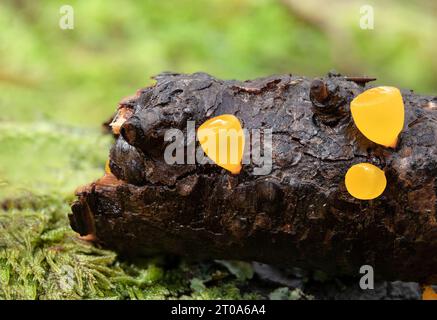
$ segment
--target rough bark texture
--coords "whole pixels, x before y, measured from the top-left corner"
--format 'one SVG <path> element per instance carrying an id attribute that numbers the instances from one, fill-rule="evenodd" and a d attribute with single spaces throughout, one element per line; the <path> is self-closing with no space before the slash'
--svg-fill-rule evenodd
<path id="1" fill-rule="evenodd" d="M 112 174 L 77 190 L 78 200 L 72 205 L 71 226 L 82 235 L 94 234 L 98 242 L 127 256 L 163 252 L 186 256 L 195 259 L 227 259 L 250 260 L 281 266 L 295 266 L 307 269 L 319 269 L 334 275 L 357 274 L 361 265 L 368 264 L 374 267 L 376 276 L 387 280 L 432 281 L 437 271 L 437 98 L 417 95 L 409 91 L 403 91 L 406 113 L 406 122 L 396 150 L 377 145 L 366 139 L 356 128 L 350 116 L 349 102 L 368 87 L 366 78 L 348 78 L 334 74 L 315 80 L 289 75 L 275 76 L 244 82 L 219 80 L 203 73 L 187 75 L 166 73 L 156 77 L 157 82 L 154 86 L 139 90 L 135 96 L 119 103 L 119 117 L 126 117 L 109 155 Z M 187 120 L 196 120 L 196 127 L 207 119 L 224 113 L 237 115 L 246 129 L 273 128 L 273 167 L 270 174 L 261 177 L 253 174 L 254 165 L 244 165 L 240 175 L 233 175 L 214 165 L 167 165 L 163 159 L 165 144 L 163 137 L 165 130 L 172 128 L 185 129 Z M 373 201 L 360 201 L 349 195 L 345 188 L 344 177 L 349 167 L 360 162 L 370 162 L 383 169 L 387 178 L 387 187 L 383 195 Z"/>

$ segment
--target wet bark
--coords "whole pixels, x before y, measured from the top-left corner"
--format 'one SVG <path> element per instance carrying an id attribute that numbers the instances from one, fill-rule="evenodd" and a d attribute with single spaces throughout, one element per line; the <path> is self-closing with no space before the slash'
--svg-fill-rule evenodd
<path id="1" fill-rule="evenodd" d="M 77 191 L 78 200 L 72 205 L 71 226 L 82 235 L 93 234 L 98 242 L 127 256 L 158 253 L 169 253 L 196 259 L 231 259 L 257 261 L 280 266 L 294 266 L 306 269 L 319 269 L 334 275 L 358 275 L 360 266 L 367 264 L 374 266 L 376 276 L 388 280 L 431 281 L 437 272 L 437 98 L 417 95 L 409 91 L 403 91 L 406 113 L 405 127 L 395 150 L 377 145 L 366 139 L 356 128 L 350 116 L 349 104 L 353 97 L 370 87 L 366 78 L 348 78 L 333 74 L 315 80 L 289 75 L 275 76 L 244 82 L 219 80 L 202 73 L 188 75 L 167 73 L 157 76 L 155 85 L 138 91 L 136 95 L 121 102 L 114 123 L 120 125 L 115 143 L 110 152 L 111 173 Z M 233 175 L 215 165 L 186 164 L 172 165 L 166 164 L 163 157 L 165 147 L 164 132 L 171 127 L 186 130 L 186 120 L 196 120 L 196 128 L 207 119 L 224 113 L 237 115 L 246 129 L 272 128 L 273 132 L 273 167 L 268 175 L 254 175 L 255 164 L 244 165 L 240 175 Z M 344 186 L 344 174 L 352 165 L 361 162 L 372 163 L 386 171 L 387 189 L 378 199 L 361 202 L 349 195 Z"/>

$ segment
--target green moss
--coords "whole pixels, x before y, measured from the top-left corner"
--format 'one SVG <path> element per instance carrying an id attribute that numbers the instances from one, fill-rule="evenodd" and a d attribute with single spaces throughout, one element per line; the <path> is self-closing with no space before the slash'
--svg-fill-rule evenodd
<path id="1" fill-rule="evenodd" d="M 56 194 L 61 197 L 72 196 L 74 189 L 102 175 L 111 140 L 110 135 L 104 136 L 97 130 L 79 129 L 42 122 L 35 124 L 30 124 L 10 122 L 0 122 L 0 201 L 10 198 L 21 198 L 23 202 L 32 200 L 31 194 L 41 197 L 49 195 L 54 199 Z"/>
<path id="2" fill-rule="evenodd" d="M 301 290 L 297 288 L 293 290 L 292 290 L 287 287 L 276 288 L 273 292 L 272 291 L 269 295 L 269 299 L 272 300 L 299 300 L 301 299 L 310 300 L 314 298 L 310 295 L 307 295 Z"/>
<path id="3" fill-rule="evenodd" d="M 261 296 L 255 293 L 241 294 L 240 289 L 236 286 L 235 282 L 225 282 L 218 285 L 207 288 L 196 288 L 193 293 L 189 296 L 184 296 L 181 298 L 188 299 L 193 299 L 208 300 L 213 299 L 215 300 L 220 299 L 232 300 L 245 299 L 259 299 Z"/>
<path id="4" fill-rule="evenodd" d="M 204 285 L 201 290 L 190 285 L 190 276 L 210 277 L 200 266 L 194 274 L 182 263 L 177 269 L 164 270 L 154 258 L 136 263 L 119 262 L 115 253 L 97 248 L 82 240 L 68 227 L 65 217 L 61 218 L 60 212 L 66 213 L 69 209 L 65 204 L 58 207 L 0 211 L 0 298 L 5 299 L 152 299 L 180 298 L 193 299 L 241 298 L 239 290 L 232 281 L 208 288 Z"/>

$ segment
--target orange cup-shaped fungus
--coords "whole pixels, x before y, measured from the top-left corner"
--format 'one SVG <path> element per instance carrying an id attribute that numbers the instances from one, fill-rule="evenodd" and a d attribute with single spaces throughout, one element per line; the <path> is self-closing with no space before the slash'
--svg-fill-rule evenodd
<path id="1" fill-rule="evenodd" d="M 105 164 L 105 172 L 106 174 L 110 174 L 112 173 L 110 167 L 110 163 L 109 159 L 108 159 Z"/>
<path id="2" fill-rule="evenodd" d="M 198 128 L 197 133 L 198 139 L 203 150 L 209 158 L 221 167 L 229 171 L 233 174 L 238 174 L 242 168 L 241 163 L 243 155 L 245 140 L 244 133 L 239 120 L 233 115 L 225 114 L 213 118 L 206 121 Z"/>
<path id="3" fill-rule="evenodd" d="M 437 294 L 431 286 L 425 286 L 423 290 L 422 296 L 422 300 L 437 300 Z"/>
<path id="4" fill-rule="evenodd" d="M 354 197 L 361 200 L 370 200 L 376 198 L 382 194 L 386 187 L 387 182 L 385 176 L 384 171 L 373 165 L 369 163 L 360 163 L 351 167 L 347 172 L 345 177 L 345 181 L 346 187 L 349 193 Z"/>
<path id="5" fill-rule="evenodd" d="M 357 127 L 363 135 L 370 140 L 383 146 L 395 148 L 397 143 L 397 139 L 404 126 L 404 105 L 401 93 L 398 88 L 383 86 L 370 89 L 360 94 L 352 101 L 350 106 L 353 119 Z"/>

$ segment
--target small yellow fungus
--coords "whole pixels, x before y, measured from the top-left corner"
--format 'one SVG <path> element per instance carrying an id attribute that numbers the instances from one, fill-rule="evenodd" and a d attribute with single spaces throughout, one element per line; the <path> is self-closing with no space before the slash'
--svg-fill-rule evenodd
<path id="1" fill-rule="evenodd" d="M 372 141 L 387 147 L 395 148 L 397 143 L 397 138 L 404 126 L 404 106 L 402 96 L 398 88 L 383 86 L 370 89 L 362 93 L 353 99 L 350 106 L 353 119 L 356 125 L 363 135 Z"/>
<path id="2" fill-rule="evenodd" d="M 422 300 L 437 300 L 437 294 L 433 289 L 431 286 L 425 286 L 423 290 L 422 296 Z"/>
<path id="3" fill-rule="evenodd" d="M 110 168 L 110 164 L 109 166 L 110 162 L 109 159 L 108 159 L 105 164 L 105 172 L 106 174 L 110 174 L 112 173 Z"/>
<path id="4" fill-rule="evenodd" d="M 369 163 L 361 163 L 353 166 L 348 170 L 345 177 L 345 181 L 346 187 L 349 193 L 354 197 L 361 200 L 368 200 L 376 198 L 382 194 L 386 187 L 386 183 L 387 183 L 385 175 L 383 171 L 377 167 Z"/>
<path id="5" fill-rule="evenodd" d="M 233 174 L 238 174 L 241 169 L 241 162 L 243 155 L 245 139 L 243 130 L 239 120 L 233 115 L 225 114 L 210 119 L 205 122 L 198 128 L 197 133 L 198 139 L 203 150 L 209 158 L 221 167 L 229 171 Z"/>

